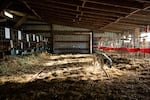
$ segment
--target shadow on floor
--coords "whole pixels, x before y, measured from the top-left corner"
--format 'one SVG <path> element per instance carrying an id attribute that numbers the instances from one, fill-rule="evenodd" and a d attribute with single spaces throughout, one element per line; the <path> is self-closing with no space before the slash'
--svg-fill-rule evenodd
<path id="1" fill-rule="evenodd" d="M 61 79 L 45 80 L 47 79 L 32 81 L 34 82 L 22 83 L 12 83 L 8 82 L 0 85 L 0 100 L 149 100 L 150 96 L 149 97 L 150 91 L 140 84 L 139 84 L 135 82 L 126 82 L 126 83 L 119 81 L 115 81 L 109 82 L 109 80 L 104 81 L 96 80 L 80 80 L 68 78 L 66 79 Z"/>

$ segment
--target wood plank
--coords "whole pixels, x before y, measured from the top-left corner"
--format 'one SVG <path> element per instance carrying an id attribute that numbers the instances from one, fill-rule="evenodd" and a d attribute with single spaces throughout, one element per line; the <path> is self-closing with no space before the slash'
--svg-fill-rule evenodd
<path id="1" fill-rule="evenodd" d="M 89 48 L 54 48 L 54 50 L 89 50 Z"/>
<path id="2" fill-rule="evenodd" d="M 80 36 L 85 35 L 86 35 L 92 32 L 90 31 L 54 31 L 52 32 L 56 35 L 62 35 L 66 34 L 67 35 L 82 35 Z"/>
<path id="3" fill-rule="evenodd" d="M 44 16 L 50 16 L 50 15 L 64 17 L 66 18 L 67 17 L 76 19 L 81 18 L 83 19 L 83 18 L 91 20 L 101 20 L 105 21 L 103 20 L 109 21 L 113 21 L 117 19 L 117 17 L 103 16 L 98 15 L 100 16 L 96 15 L 98 16 L 95 15 L 87 14 L 88 13 L 81 15 L 79 15 L 78 18 L 76 18 L 76 14 L 78 13 L 74 14 L 76 13 L 70 14 L 72 13 L 57 11 L 59 12 L 55 11 L 50 12 L 52 11 L 48 12 L 47 14 L 41 14 Z M 47 13 L 45 12 L 41 12 L 37 11 L 37 12 L 42 13 Z"/>
<path id="4" fill-rule="evenodd" d="M 109 16 L 115 17 L 119 17 L 124 16 L 128 13 L 122 14 L 117 12 L 113 12 L 105 10 L 97 9 L 87 8 L 83 7 L 85 8 L 80 8 L 80 12 L 81 11 L 85 14 L 93 14 L 95 16 L 108 16 L 111 17 Z"/>
<path id="5" fill-rule="evenodd" d="M 52 22 L 57 22 L 57 21 L 61 23 L 65 22 L 66 24 L 69 23 L 67 24 L 77 25 L 81 25 L 79 26 L 83 25 L 87 26 L 85 25 L 90 25 L 91 27 L 91 25 L 95 26 L 99 25 L 98 26 L 100 25 L 107 24 L 107 23 L 112 21 L 108 20 L 106 22 L 103 18 L 103 20 L 101 19 L 95 20 L 97 19 L 91 19 L 85 18 L 80 21 L 78 19 L 74 18 L 70 18 L 58 16 L 56 17 L 52 15 L 48 15 L 50 16 L 45 16 L 47 17 L 43 19 L 46 19 Z M 43 15 L 42 17 L 44 17 Z"/>
<path id="6" fill-rule="evenodd" d="M 108 30 L 114 30 L 118 31 L 121 30 L 121 31 L 125 29 L 125 28 L 122 26 L 127 25 L 127 29 L 131 29 L 136 27 L 138 26 L 142 26 L 149 23 L 149 18 L 143 16 L 150 16 L 149 12 L 150 3 L 145 3 L 145 1 L 141 0 L 132 1 L 130 0 L 124 0 L 126 1 L 118 0 L 114 1 L 114 0 L 68 0 L 42 0 L 44 1 L 38 0 L 32 0 L 34 1 L 29 0 L 25 0 L 31 7 L 33 9 L 37 12 L 40 16 L 51 24 L 51 23 L 63 25 L 73 26 L 77 27 L 88 28 L 94 30 L 103 30 L 109 28 Z M 120 24 L 115 24 L 117 23 L 122 23 Z"/>
<path id="7" fill-rule="evenodd" d="M 85 5 L 85 7 L 90 8 L 99 9 L 103 9 L 105 11 L 118 12 L 123 14 L 127 13 L 125 14 L 130 13 L 133 11 L 135 11 L 130 9 L 124 8 L 116 7 L 104 5 L 100 4 L 92 3 L 87 2 Z"/>
<path id="8" fill-rule="evenodd" d="M 147 22 L 149 23 L 150 21 L 150 19 L 141 18 L 133 17 L 127 17 L 129 18 L 124 18 L 124 20 L 128 20 L 131 21 L 129 20 L 140 22 L 144 22 L 142 23 Z"/>
<path id="9" fill-rule="evenodd" d="M 49 3 L 52 2 L 64 4 L 73 5 L 78 6 L 82 6 L 83 2 L 84 1 L 78 0 L 50 0 L 48 1 Z M 41 0 L 38 0 L 39 1 Z M 37 0 L 36 0 L 36 1 L 37 1 Z"/>
<path id="10" fill-rule="evenodd" d="M 143 21 L 145 20 L 138 21 L 135 19 L 123 19 L 121 20 L 120 21 L 120 22 L 129 23 L 133 23 L 139 25 L 148 25 L 150 22 L 150 21 Z"/>
<path id="11" fill-rule="evenodd" d="M 142 27 L 140 28 L 144 27 L 143 28 L 146 26 L 133 24 L 131 23 L 132 24 L 128 23 L 118 22 L 119 23 L 114 23 L 121 26 L 129 26 L 138 27 Z"/>
<path id="12" fill-rule="evenodd" d="M 12 27 L 17 28 L 19 27 L 27 20 L 28 16 L 28 15 L 23 16 L 19 21 L 18 19 L 18 22 Z"/>
<path id="13" fill-rule="evenodd" d="M 64 20 L 60 20 L 60 19 L 56 21 L 52 20 L 46 20 L 50 23 L 62 25 L 70 26 L 75 27 L 76 27 L 80 28 L 78 27 L 82 28 L 91 29 L 95 29 L 99 27 L 99 26 L 88 24 L 90 25 L 86 24 L 82 24 L 72 23 L 74 24 L 70 23 L 67 19 L 66 21 Z M 101 26 L 103 26 L 102 24 Z M 45 19 L 46 19 L 46 18 L 45 17 Z"/>
<path id="14" fill-rule="evenodd" d="M 37 9 L 37 8 L 41 9 L 46 10 L 50 9 L 56 11 L 54 10 L 59 10 L 60 12 L 64 12 L 64 11 L 68 13 L 73 12 L 80 14 L 80 12 L 75 9 L 76 8 L 72 9 L 66 8 L 62 6 L 49 5 L 47 6 L 43 4 L 39 3 L 41 4 L 38 3 L 38 4 L 34 6 L 35 5 L 31 5 L 33 6 L 33 8 Z M 79 8 L 80 10 L 85 12 L 86 13 L 97 14 L 103 16 L 104 15 L 117 17 L 115 16 L 126 16 L 124 14 L 116 13 L 116 14 L 112 12 L 110 14 L 110 11 L 104 11 L 99 9 L 99 10 L 87 8 Z"/>
<path id="15" fill-rule="evenodd" d="M 81 43 L 90 42 L 88 41 L 57 41 L 59 40 L 55 41 L 55 42 L 59 42 L 64 43 L 62 42 L 67 43 Z"/>
<path id="16" fill-rule="evenodd" d="M 122 1 L 124 0 L 114 0 L 116 1 L 112 0 L 89 0 L 86 2 L 89 2 L 99 4 L 108 5 L 116 7 L 124 8 L 133 9 L 143 9 L 144 7 L 144 3 L 136 1 L 126 0 Z"/>
<path id="17" fill-rule="evenodd" d="M 77 6 L 76 8 L 76 5 L 72 4 L 73 5 L 64 3 L 60 3 L 53 1 L 49 1 L 51 0 L 47 1 L 44 0 L 44 1 L 39 0 L 41 1 L 38 0 L 38 3 L 37 0 L 36 1 L 34 0 L 30 1 L 32 0 L 26 0 L 28 4 L 30 4 L 31 7 L 36 7 L 36 6 L 40 7 L 44 6 L 43 7 L 45 6 L 45 8 L 53 6 L 52 7 L 56 6 L 55 7 L 61 8 L 59 7 L 64 8 L 75 10 L 76 10 Z"/>
<path id="18" fill-rule="evenodd" d="M 48 13 L 53 13 L 57 14 L 55 13 L 59 14 L 60 13 L 69 15 L 73 15 L 80 14 L 80 12 L 79 11 L 75 11 L 63 9 L 59 8 L 61 9 L 57 8 L 55 8 L 49 7 L 51 8 L 47 8 L 43 7 L 45 8 L 39 7 L 35 7 L 35 10 L 41 13 L 50 14 Z M 43 12 L 42 13 L 42 11 L 43 11 Z"/>
<path id="19" fill-rule="evenodd" d="M 46 33 L 50 33 L 50 30 L 23 30 L 24 33 L 44 33 L 42 34 Z"/>
<path id="20" fill-rule="evenodd" d="M 125 14 L 125 13 L 127 14 L 128 13 L 132 12 L 133 10 L 130 9 L 127 9 L 127 8 L 119 8 L 119 7 L 107 6 L 107 5 L 102 5 L 102 4 L 95 4 L 95 3 L 90 3 L 90 2 L 88 2 L 84 5 L 85 8 L 93 8 L 98 10 L 101 9 L 105 11 L 118 12 L 123 14 Z M 77 5 L 74 4 L 70 4 L 71 3 L 57 2 L 57 1 L 53 1 L 53 0 L 50 1 L 48 2 L 42 1 L 42 2 L 40 1 L 38 2 L 40 4 L 40 2 L 42 3 L 43 2 L 45 3 L 45 7 L 46 5 L 50 5 L 51 4 L 56 6 L 57 5 L 58 7 L 62 7 L 62 8 L 67 6 L 70 6 L 70 8 L 74 6 L 76 7 Z M 31 2 L 31 1 L 28 1 L 28 3 L 30 3 L 31 5 L 33 4 L 33 1 Z M 36 6 L 40 6 L 37 3 Z M 81 6 L 79 5 L 78 6 L 82 7 L 82 3 Z M 74 8 L 75 11 L 76 9 Z M 69 7 L 68 8 L 69 9 Z M 36 1 L 37 2 L 37 1 Z M 32 3 L 32 4 L 31 3 Z M 53 4 L 52 4 L 53 3 Z"/>

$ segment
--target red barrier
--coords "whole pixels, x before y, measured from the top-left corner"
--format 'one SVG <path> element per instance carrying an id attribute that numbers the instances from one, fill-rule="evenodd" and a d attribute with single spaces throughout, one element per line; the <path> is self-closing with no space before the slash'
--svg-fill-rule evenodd
<path id="1" fill-rule="evenodd" d="M 123 51 L 134 52 L 132 53 L 140 51 L 142 53 L 150 53 L 150 48 L 124 48 L 126 47 L 114 48 L 110 47 L 98 46 L 94 45 L 93 48 L 98 48 L 100 50 L 111 51 L 109 50 L 119 51 Z"/>
<path id="2" fill-rule="evenodd" d="M 98 46 L 94 45 L 93 44 L 93 48 L 98 48 Z"/>
<path id="3" fill-rule="evenodd" d="M 99 50 L 103 49 L 103 50 L 107 47 L 99 46 L 98 48 Z"/>
<path id="4" fill-rule="evenodd" d="M 107 47 L 103 49 L 108 51 L 109 50 L 122 51 L 127 51 L 127 48 L 124 47 L 118 48 Z"/>
<path id="5" fill-rule="evenodd" d="M 106 51 L 109 51 L 110 49 L 111 48 L 107 47 L 103 49 Z"/>
<path id="6" fill-rule="evenodd" d="M 118 51 L 127 51 L 127 48 L 122 47 L 120 48 L 113 48 L 113 50 Z"/>
<path id="7" fill-rule="evenodd" d="M 127 48 L 123 47 L 119 48 L 119 51 L 127 51 Z"/>
<path id="8" fill-rule="evenodd" d="M 119 51 L 121 49 L 119 48 L 114 48 L 115 51 Z"/>
<path id="9" fill-rule="evenodd" d="M 127 48 L 128 53 L 129 52 L 134 52 L 132 53 L 137 52 L 139 51 L 139 48 Z"/>
<path id="10" fill-rule="evenodd" d="M 140 52 L 143 53 L 150 53 L 150 48 L 140 48 Z"/>
<path id="11" fill-rule="evenodd" d="M 100 50 L 104 50 L 106 47 L 101 46 L 93 45 L 93 48 L 96 48 Z"/>
<path id="12" fill-rule="evenodd" d="M 104 50 L 109 51 L 109 50 L 113 50 L 115 49 L 111 47 L 108 47 L 104 48 Z"/>

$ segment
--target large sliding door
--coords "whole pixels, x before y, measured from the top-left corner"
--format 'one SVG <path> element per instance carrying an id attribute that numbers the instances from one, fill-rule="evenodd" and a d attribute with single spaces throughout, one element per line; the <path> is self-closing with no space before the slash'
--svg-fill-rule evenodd
<path id="1" fill-rule="evenodd" d="M 53 39 L 54 39 L 53 44 L 54 53 L 90 53 L 90 45 L 91 35 L 86 33 L 87 34 L 82 33 L 84 34 L 80 33 L 55 33 Z"/>

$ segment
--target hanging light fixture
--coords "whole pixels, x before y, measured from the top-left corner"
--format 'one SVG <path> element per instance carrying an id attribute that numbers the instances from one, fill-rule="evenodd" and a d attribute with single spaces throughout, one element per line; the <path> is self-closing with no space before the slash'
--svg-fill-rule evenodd
<path id="1" fill-rule="evenodd" d="M 4 11 L 4 15 L 10 18 L 13 18 L 13 15 L 10 13 L 6 11 Z"/>

